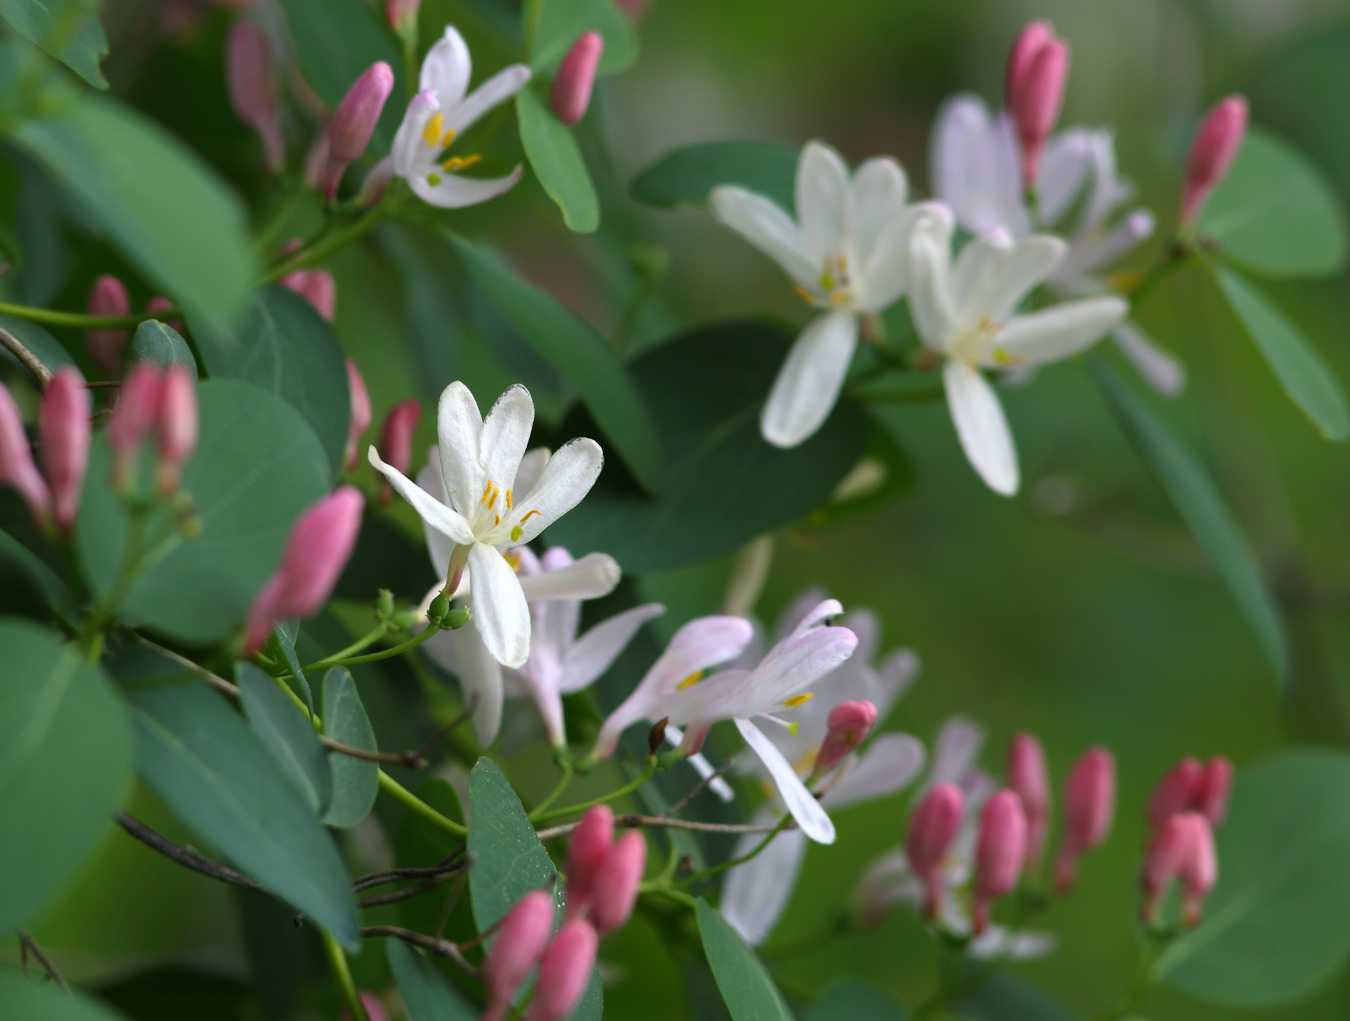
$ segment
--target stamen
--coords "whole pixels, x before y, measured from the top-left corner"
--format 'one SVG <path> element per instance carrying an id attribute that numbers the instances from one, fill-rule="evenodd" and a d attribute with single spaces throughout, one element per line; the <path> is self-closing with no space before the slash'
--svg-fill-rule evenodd
<path id="1" fill-rule="evenodd" d="M 444 118 L 442 113 L 438 111 L 428 121 L 424 127 L 422 134 L 424 142 L 429 146 L 437 146 L 444 132 Z"/>
<path id="2" fill-rule="evenodd" d="M 797 708 L 811 701 L 814 697 L 814 693 L 810 692 L 804 692 L 786 699 L 783 703 L 783 705 L 790 708 Z"/>
<path id="3" fill-rule="evenodd" d="M 832 306 L 839 306 L 845 304 L 851 300 L 852 294 L 847 290 L 843 289 L 835 290 L 830 293 L 830 302 Z"/>
<path id="4" fill-rule="evenodd" d="M 523 525 L 528 521 L 531 516 L 541 514 L 541 511 L 537 509 L 532 509 L 524 514 L 517 525 L 512 528 L 510 535 L 512 541 L 518 541 L 523 533 Z"/>
<path id="5" fill-rule="evenodd" d="M 505 498 L 506 506 L 509 511 L 513 506 L 513 492 L 511 488 L 505 491 Z"/>
<path id="6" fill-rule="evenodd" d="M 441 148 L 444 149 L 449 147 L 458 135 L 458 131 L 452 128 L 446 130 L 441 142 Z"/>
<path id="7" fill-rule="evenodd" d="M 679 682 L 676 687 L 676 690 L 685 690 L 699 683 L 705 677 L 705 671 L 701 670 L 692 673 Z"/>
<path id="8" fill-rule="evenodd" d="M 465 157 L 451 157 L 442 162 L 441 167 L 450 172 L 456 172 L 470 167 L 480 162 L 482 158 L 480 154 L 472 154 Z"/>
<path id="9" fill-rule="evenodd" d="M 793 291 L 807 304 L 814 304 L 815 300 L 815 295 L 803 286 L 799 285 L 794 285 Z"/>
<path id="10" fill-rule="evenodd" d="M 493 483 L 489 480 L 485 482 L 485 487 L 482 495 L 480 498 L 480 502 L 486 505 L 490 505 L 488 499 L 493 487 Z"/>

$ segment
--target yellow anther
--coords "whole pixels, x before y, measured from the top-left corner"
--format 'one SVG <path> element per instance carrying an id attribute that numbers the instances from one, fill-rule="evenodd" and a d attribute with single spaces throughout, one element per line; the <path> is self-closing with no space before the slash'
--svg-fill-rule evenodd
<path id="1" fill-rule="evenodd" d="M 1009 352 L 1006 348 L 996 347 L 993 351 L 993 357 L 995 362 L 999 365 L 1005 367 L 1010 367 L 1020 365 L 1026 362 L 1026 358 Z"/>
<path id="2" fill-rule="evenodd" d="M 511 488 L 505 491 L 505 499 L 507 510 L 511 509 L 513 505 L 513 492 Z"/>
<path id="3" fill-rule="evenodd" d="M 793 291 L 807 304 L 814 304 L 815 300 L 815 295 L 803 286 L 798 285 L 794 285 Z"/>
<path id="4" fill-rule="evenodd" d="M 804 692 L 791 697 L 784 701 L 783 705 L 790 708 L 796 708 L 807 703 L 814 698 L 814 693 L 810 692 Z"/>
<path id="5" fill-rule="evenodd" d="M 822 290 L 829 292 L 833 290 L 835 286 L 835 278 L 828 266 L 821 274 L 819 278 L 819 283 Z"/>
<path id="6" fill-rule="evenodd" d="M 424 142 L 429 146 L 438 146 L 444 132 L 444 118 L 442 112 L 436 112 L 428 121 L 424 127 L 422 134 Z"/>
<path id="7" fill-rule="evenodd" d="M 793 721 L 787 727 L 788 731 L 791 736 L 797 736 L 799 729 L 799 722 Z"/>
<path id="8" fill-rule="evenodd" d="M 519 541 L 523 533 L 523 530 L 519 524 L 511 528 L 510 537 L 512 541 Z"/>
<path id="9" fill-rule="evenodd" d="M 697 684 L 704 678 L 705 672 L 701 670 L 692 673 L 679 682 L 677 686 L 677 690 L 685 690 Z"/>
<path id="10" fill-rule="evenodd" d="M 518 573 L 521 567 L 523 558 L 518 551 L 509 551 L 502 554 L 504 558 L 511 567 L 514 572 Z"/>
<path id="11" fill-rule="evenodd" d="M 441 141 L 441 146 L 443 149 L 449 147 L 458 135 L 458 131 L 452 128 L 446 130 Z"/>
<path id="12" fill-rule="evenodd" d="M 520 524 L 522 525 L 528 521 L 533 516 L 541 514 L 541 511 L 536 508 L 528 511 L 524 514 L 520 520 Z"/>
<path id="13" fill-rule="evenodd" d="M 478 154 L 472 154 L 465 157 L 450 157 L 441 163 L 442 168 L 449 172 L 456 172 L 470 167 L 481 161 L 482 157 Z"/>
<path id="14" fill-rule="evenodd" d="M 846 275 L 848 264 L 846 255 L 841 253 L 837 258 L 837 265 L 840 275 Z"/>
<path id="15" fill-rule="evenodd" d="M 441 175 L 434 173 L 432 173 L 427 175 L 426 179 L 429 185 L 437 188 L 442 181 Z"/>
<path id="16" fill-rule="evenodd" d="M 835 290 L 830 293 L 830 302 L 832 306 L 839 306 L 845 304 L 850 301 L 852 296 L 850 292 L 846 290 Z"/>
<path id="17" fill-rule="evenodd" d="M 493 488 L 493 483 L 489 480 L 485 482 L 485 487 L 479 502 L 489 506 L 491 505 L 489 498 L 491 496 Z"/>

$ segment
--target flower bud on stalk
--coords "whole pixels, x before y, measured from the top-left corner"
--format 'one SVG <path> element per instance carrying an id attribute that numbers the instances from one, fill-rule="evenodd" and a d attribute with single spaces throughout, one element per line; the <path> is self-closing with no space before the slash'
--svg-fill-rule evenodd
<path id="1" fill-rule="evenodd" d="M 344 455 L 344 466 L 347 471 L 353 470 L 357 464 L 358 454 L 357 447 L 360 436 L 370 427 L 372 419 L 372 410 L 369 396 L 362 377 L 356 363 L 349 357 L 346 361 L 350 399 L 350 416 L 347 443 Z"/>
<path id="2" fill-rule="evenodd" d="M 973 932 L 978 935 L 988 927 L 990 903 L 1011 893 L 1016 888 L 1027 853 L 1027 821 L 1020 798 L 1013 790 L 1004 789 L 992 796 L 982 809 L 976 851 L 975 893 L 973 911 Z"/>
<path id="3" fill-rule="evenodd" d="M 1186 854 L 1181 866 L 1180 875 L 1183 889 L 1182 906 L 1183 920 L 1188 927 L 1195 927 L 1200 921 L 1204 902 L 1217 880 L 1218 868 L 1211 824 L 1205 817 L 1193 812 L 1190 824 L 1191 832 Z"/>
<path id="4" fill-rule="evenodd" d="M 1180 224 L 1185 225 L 1192 223 L 1212 191 L 1226 176 L 1236 156 L 1246 132 L 1248 117 L 1248 105 L 1244 96 L 1232 95 L 1222 100 L 1209 114 L 1198 131 L 1189 154 L 1188 169 L 1180 204 Z"/>
<path id="5" fill-rule="evenodd" d="M 1204 768 L 1195 757 L 1185 757 L 1163 776 L 1151 796 L 1146 811 L 1148 821 L 1155 829 L 1163 825 L 1170 816 L 1194 807 L 1204 782 Z"/>
<path id="6" fill-rule="evenodd" d="M 332 322 L 335 314 L 336 292 L 336 282 L 332 274 L 326 270 L 316 269 L 296 270 L 279 280 L 283 286 L 304 297 L 325 320 Z"/>
<path id="7" fill-rule="evenodd" d="M 1075 765 L 1066 784 L 1064 809 L 1065 815 L 1065 829 L 1063 841 L 1056 864 L 1056 885 L 1062 894 L 1071 889 L 1076 879 L 1077 860 L 1084 854 L 1104 842 L 1109 832 L 1114 815 L 1116 782 L 1114 758 L 1109 750 L 1097 746 L 1084 754 Z"/>
<path id="8" fill-rule="evenodd" d="M 262 28 L 252 21 L 242 20 L 235 23 L 229 34 L 226 51 L 228 84 L 231 103 L 238 117 L 257 131 L 263 143 L 265 165 L 270 173 L 279 173 L 284 163 L 284 141 L 277 102 L 275 65 L 271 46 Z"/>
<path id="9" fill-rule="evenodd" d="M 1050 782 L 1043 747 L 1033 735 L 1022 733 L 1015 736 L 1009 749 L 1008 784 L 1020 798 L 1027 822 L 1027 866 L 1039 859 L 1043 851 L 1048 833 L 1050 809 Z"/>
<path id="10" fill-rule="evenodd" d="M 82 375 L 72 367 L 65 367 L 55 373 L 44 391 L 38 420 L 43 468 L 50 488 L 55 522 L 64 531 L 69 531 L 77 513 L 88 458 L 91 406 L 90 398 Z"/>
<path id="11" fill-rule="evenodd" d="M 1216 757 L 1209 760 L 1205 765 L 1193 804 L 1194 809 L 1206 817 L 1211 827 L 1215 829 L 1222 825 L 1226 815 L 1233 774 L 1233 764 L 1225 757 Z"/>
<path id="12" fill-rule="evenodd" d="M 174 308 L 174 304 L 166 296 L 158 295 L 153 297 L 146 303 L 145 310 L 149 317 L 160 319 L 162 313 Z M 167 324 L 181 334 L 186 327 L 181 319 L 167 320 Z"/>
<path id="13" fill-rule="evenodd" d="M 1010 107 L 1015 89 L 1028 70 L 1034 57 L 1044 45 L 1055 39 L 1053 27 L 1048 21 L 1036 20 L 1026 24 L 1018 35 L 1010 49 L 1005 71 L 1005 101 Z"/>
<path id="14" fill-rule="evenodd" d="M 163 372 L 157 364 L 147 361 L 138 361 L 131 369 L 123 380 L 105 432 L 105 437 L 114 454 L 114 486 L 124 492 L 134 483 L 133 473 L 139 449 L 159 419 L 163 388 Z"/>
<path id="15" fill-rule="evenodd" d="M 812 776 L 821 776 L 836 766 L 863 742 L 876 722 L 878 713 L 875 705 L 867 700 L 853 700 L 841 703 L 833 707 L 827 718 L 827 732 L 816 755 Z"/>
<path id="16" fill-rule="evenodd" d="M 328 125 L 326 136 L 328 150 L 319 183 L 320 190 L 330 202 L 334 200 L 346 167 L 361 156 L 368 145 L 394 84 L 393 70 L 383 61 L 374 64 L 361 75 L 344 96 Z"/>
<path id="17" fill-rule="evenodd" d="M 566 54 L 553 81 L 551 96 L 552 109 L 560 121 L 570 126 L 580 121 L 585 114 L 590 101 L 599 62 L 603 53 L 604 41 L 599 32 L 589 31 L 580 36 Z"/>
<path id="18" fill-rule="evenodd" d="M 105 274 L 96 278 L 87 303 L 88 314 L 96 316 L 124 316 L 130 313 L 130 300 L 127 290 L 120 280 L 112 275 Z M 116 374 L 120 368 L 122 353 L 129 335 L 126 329 L 92 329 L 86 332 L 87 349 L 92 359 L 103 369 L 112 374 Z"/>
<path id="19" fill-rule="evenodd" d="M 573 917 L 584 912 L 591 899 L 596 882 L 612 842 L 614 824 L 613 811 L 606 805 L 597 805 L 587 811 L 573 832 L 569 843 L 566 873 L 568 917 Z"/>
<path id="20" fill-rule="evenodd" d="M 36 523 L 45 528 L 51 515 L 51 496 L 46 483 L 33 461 L 30 447 L 19 410 L 8 390 L 0 384 L 0 483 L 14 489 L 24 501 Z"/>
<path id="21" fill-rule="evenodd" d="M 482 1021 L 498 1021 L 506 1015 L 516 991 L 526 979 L 548 943 L 552 929 L 554 910 L 552 897 L 544 891 L 536 890 L 523 896 L 505 916 L 493 941 L 483 968 L 483 975 L 489 991 L 489 1005 Z"/>
<path id="22" fill-rule="evenodd" d="M 1033 22 L 1020 35 L 1009 57 L 1007 76 L 1007 104 L 1022 148 L 1022 172 L 1024 187 L 1034 189 L 1039 161 L 1046 142 L 1059 115 L 1069 66 L 1068 44 L 1057 38 L 1046 23 Z"/>
<path id="23" fill-rule="evenodd" d="M 415 399 L 408 399 L 395 406 L 389 413 L 383 425 L 378 448 L 386 463 L 407 474 L 412 458 L 412 439 L 417 427 L 421 412 L 420 402 Z M 380 500 L 382 505 L 387 505 L 392 498 L 392 490 L 385 482 L 381 488 Z"/>
<path id="24" fill-rule="evenodd" d="M 421 0 L 385 0 L 385 11 L 388 24 L 393 31 L 400 35 L 408 35 L 416 26 Z"/>
<path id="25" fill-rule="evenodd" d="M 527 1021 L 560 1021 L 572 1012 L 584 992 L 595 962 L 598 939 L 597 933 L 586 921 L 577 919 L 567 922 L 545 950 L 540 961 L 538 978 Z"/>
<path id="26" fill-rule="evenodd" d="M 184 365 L 174 364 L 165 369 L 161 390 L 158 419 L 159 445 L 159 489 L 165 493 L 172 493 L 177 489 L 181 478 L 181 469 L 193 452 L 197 443 L 198 417 L 195 384 L 188 369 Z"/>
<path id="27" fill-rule="evenodd" d="M 1145 923 L 1156 924 L 1159 906 L 1172 879 L 1180 878 L 1183 888 L 1182 908 L 1185 924 L 1192 927 L 1199 922 L 1203 902 L 1217 880 L 1217 862 L 1210 825 L 1204 816 L 1196 812 L 1180 812 L 1169 817 L 1156 833 L 1147 850 L 1141 875 L 1142 915 Z"/>
<path id="28" fill-rule="evenodd" d="M 279 620 L 306 617 L 316 613 L 327 599 L 353 549 L 360 526 L 364 500 L 359 491 L 349 486 L 342 486 L 306 511 L 293 527 L 279 568 L 252 603 L 247 624 L 244 652 L 250 655 L 260 649 Z"/>
<path id="29" fill-rule="evenodd" d="M 942 873 L 943 861 L 957 835 L 964 812 L 964 796 L 956 785 L 949 783 L 939 783 L 931 789 L 913 812 L 905 845 L 905 851 L 911 867 L 925 887 L 923 915 L 931 921 L 940 913 L 944 885 Z"/>
<path id="30" fill-rule="evenodd" d="M 600 868 L 594 879 L 591 920 L 598 934 L 604 935 L 621 927 L 628 919 L 633 911 L 646 863 L 646 842 L 641 833 L 632 829 L 608 847 Z"/>

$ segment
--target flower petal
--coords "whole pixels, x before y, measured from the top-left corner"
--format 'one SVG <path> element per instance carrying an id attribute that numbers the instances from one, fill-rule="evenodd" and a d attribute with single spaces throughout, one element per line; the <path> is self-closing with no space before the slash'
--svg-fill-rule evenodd
<path id="1" fill-rule="evenodd" d="M 982 727 L 967 718 L 954 715 L 944 723 L 934 743 L 932 767 L 925 791 L 940 783 L 952 783 L 960 785 L 975 766 L 984 743 L 985 733 Z"/>
<path id="2" fill-rule="evenodd" d="M 907 181 L 905 173 L 893 157 L 870 158 L 862 163 L 852 178 L 846 209 L 847 226 L 853 242 L 853 254 L 860 269 L 871 263 L 877 242 L 885 230 L 906 212 Z"/>
<path id="3" fill-rule="evenodd" d="M 410 503 L 426 525 L 441 532 L 455 544 L 468 545 L 474 541 L 472 532 L 467 521 L 453 509 L 440 502 L 396 469 L 381 460 L 375 447 L 371 445 L 368 450 L 368 462 L 385 477 L 391 485 L 406 501 Z"/>
<path id="4" fill-rule="evenodd" d="M 472 621 L 463 628 L 440 632 L 425 642 L 424 647 L 433 660 L 457 678 L 467 704 L 471 707 L 475 733 L 480 744 L 486 747 L 494 741 L 499 730 L 502 713 L 503 685 L 502 669 L 496 659 L 489 653 L 477 628 Z"/>
<path id="5" fill-rule="evenodd" d="M 598 444 L 587 438 L 576 438 L 563 445 L 547 462 L 536 485 L 528 492 L 515 494 L 515 508 L 507 523 L 511 526 L 511 543 L 528 543 L 546 527 L 577 505 L 592 488 L 603 466 L 603 454 Z"/>
<path id="6" fill-rule="evenodd" d="M 463 515 L 471 514 L 481 498 L 484 485 L 483 470 L 478 458 L 483 423 L 474 396 L 464 383 L 456 381 L 448 385 L 441 394 L 438 406 L 438 450 L 446 500 Z"/>
<path id="7" fill-rule="evenodd" d="M 1184 389 L 1186 372 L 1184 367 L 1176 358 L 1153 342 L 1142 330 L 1127 321 L 1112 331 L 1112 336 L 1119 348 L 1141 376 L 1155 389 L 1166 396 L 1174 397 Z"/>
<path id="8" fill-rule="evenodd" d="M 742 737 L 762 762 L 773 781 L 786 808 L 807 838 L 818 843 L 831 844 L 835 839 L 835 828 L 824 808 L 797 775 L 792 766 L 768 737 L 747 719 L 735 719 L 735 724 Z"/>
<path id="9" fill-rule="evenodd" d="M 481 84 L 458 105 L 446 111 L 445 128 L 461 134 L 487 112 L 509 99 L 528 83 L 531 77 L 531 70 L 522 63 L 506 67 Z"/>
<path id="10" fill-rule="evenodd" d="M 836 255 L 845 229 L 846 213 L 850 187 L 849 172 L 846 164 L 834 149 L 818 141 L 806 143 L 799 159 L 795 184 L 796 214 L 801 227 L 802 246 L 807 257 L 819 273 L 827 259 Z"/>
<path id="11" fill-rule="evenodd" d="M 860 271 L 853 283 L 854 296 L 853 308 L 863 311 L 881 311 L 891 306 L 903 296 L 909 283 L 912 239 L 917 226 L 924 216 L 950 216 L 949 212 L 939 203 L 925 202 L 911 206 L 884 226 L 868 257 L 861 262 Z"/>
<path id="12" fill-rule="evenodd" d="M 1049 139 L 1039 161 L 1036 178 L 1036 192 L 1040 221 L 1045 224 L 1055 224 L 1068 210 L 1081 193 L 1093 167 L 1091 132 L 1084 129 L 1070 129 L 1059 133 Z"/>
<path id="13" fill-rule="evenodd" d="M 779 617 L 774 641 L 782 641 L 797 631 L 799 625 L 807 620 L 827 598 L 824 588 L 814 586 L 802 591 L 783 611 Z M 755 662 L 763 657 L 763 650 L 760 650 Z"/>
<path id="14" fill-rule="evenodd" d="M 523 167 L 517 165 L 510 174 L 495 178 L 467 178 L 452 172 L 434 172 L 435 184 L 426 173 L 409 178 L 409 186 L 423 201 L 440 208 L 455 209 L 468 207 L 488 201 L 510 190 L 523 177 Z"/>
<path id="15" fill-rule="evenodd" d="M 516 574 L 499 551 L 483 543 L 474 543 L 469 553 L 468 567 L 472 577 L 470 596 L 473 616 L 487 649 L 500 664 L 510 667 L 520 667 L 526 660 L 530 651 L 531 623 L 527 604 Z"/>
<path id="16" fill-rule="evenodd" d="M 460 103 L 465 95 L 471 73 L 471 59 L 466 43 L 453 25 L 446 25 L 442 37 L 428 51 L 421 66 L 419 78 L 419 89 L 434 92 L 443 107 L 450 108 Z"/>
<path id="17" fill-rule="evenodd" d="M 527 451 L 522 458 L 516 474 L 514 487 L 517 492 L 528 493 L 536 486 L 543 469 L 550 457 L 550 450 L 546 447 L 537 447 Z"/>
<path id="18" fill-rule="evenodd" d="M 929 348 L 945 351 L 956 329 L 956 312 L 951 295 L 951 242 L 953 227 L 951 216 L 944 207 L 934 205 L 917 218 L 910 239 L 909 268 L 909 302 L 911 315 L 920 338 Z"/>
<path id="19" fill-rule="evenodd" d="M 645 623 L 663 614 L 666 608 L 660 604 L 644 604 L 611 617 L 587 631 L 567 650 L 562 663 L 560 690 L 566 694 L 584 689 L 604 674 Z"/>
<path id="20" fill-rule="evenodd" d="M 858 328 L 856 316 L 851 312 L 836 311 L 825 314 L 812 321 L 795 342 L 777 376 L 761 415 L 761 430 L 767 441 L 779 447 L 790 448 L 801 444 L 822 426 L 836 403 L 857 345 Z"/>
<path id="21" fill-rule="evenodd" d="M 811 630 L 830 618 L 839 616 L 843 614 L 843 608 L 838 599 L 822 597 L 813 605 L 800 614 L 795 624 L 785 637 L 785 639 L 797 638 Z M 779 645 L 784 644 L 780 640 Z"/>
<path id="22" fill-rule="evenodd" d="M 982 100 L 967 94 L 952 98 L 939 110 L 932 135 L 931 176 L 936 198 L 948 204 L 963 227 L 977 235 L 1001 228 L 1016 237 L 1028 233 L 1029 225 L 1021 194 L 1021 175 L 1016 144 L 1011 127 L 1005 118 L 994 116 Z"/>
<path id="23" fill-rule="evenodd" d="M 832 810 L 889 795 L 902 789 L 913 781 L 923 767 L 925 756 L 923 745 L 918 739 L 905 734 L 887 733 L 879 736 L 868 744 L 840 781 L 830 788 L 822 800 Z"/>
<path id="24" fill-rule="evenodd" d="M 972 466 L 991 489 L 1007 497 L 1016 494 L 1019 484 L 1019 474 L 1012 437 L 1000 403 L 992 387 L 977 370 L 961 362 L 948 359 L 943 375 L 948 405 L 962 447 Z"/>
<path id="25" fill-rule="evenodd" d="M 883 719 L 897 700 L 905 693 L 917 677 L 921 667 L 921 659 L 913 649 L 898 649 L 889 655 L 877 669 L 879 693 L 873 700 L 878 710 L 878 718 Z"/>
<path id="26" fill-rule="evenodd" d="M 396 134 L 391 150 L 391 156 L 395 173 L 408 180 L 423 173 L 433 164 L 438 152 L 431 151 L 424 142 L 422 135 L 428 121 L 440 108 L 434 92 L 422 91 L 415 95 L 409 103 Z"/>
<path id="27" fill-rule="evenodd" d="M 1112 329 L 1120 325 L 1128 313 L 1128 303 L 1111 295 L 1059 304 L 1043 310 L 1012 318 L 995 338 L 995 358 L 998 365 L 1009 360 L 999 357 L 1004 351 L 1016 362 L 1041 363 L 1068 358 L 1089 347 Z"/>
<path id="28" fill-rule="evenodd" d="M 777 835 L 761 853 L 729 872 L 722 887 L 719 911 L 748 944 L 758 945 L 768 937 L 789 901 L 808 843 L 800 831 L 788 830 Z M 763 838 L 762 833 L 747 833 L 736 843 L 730 855 L 734 858 L 748 854 Z M 752 819 L 753 824 L 771 827 L 777 820 L 777 812 L 761 809 Z"/>
<path id="29" fill-rule="evenodd" d="M 424 535 L 429 555 L 434 569 L 442 585 L 448 576 L 449 564 L 455 542 L 439 530 L 428 526 L 424 521 Z M 439 502 L 444 498 L 444 486 L 442 481 L 437 448 L 433 445 L 428 451 L 426 464 L 418 474 L 416 481 L 421 488 Z"/>
<path id="30" fill-rule="evenodd" d="M 798 227 L 778 205 L 769 199 L 737 186 L 724 185 L 714 188 L 710 197 L 711 210 L 717 219 L 781 266 L 798 285 L 814 288 L 821 267 L 806 253 Z"/>
<path id="31" fill-rule="evenodd" d="M 601 598 L 613 591 L 621 577 L 621 570 L 614 558 L 606 554 L 593 553 L 581 558 L 568 566 L 535 574 L 522 574 L 520 580 L 527 599 L 532 602 L 547 600 L 579 600 Z"/>
<path id="32" fill-rule="evenodd" d="M 484 420 L 479 443 L 479 460 L 489 479 L 503 492 L 513 490 L 519 465 L 527 447 L 534 420 L 534 404 L 528 391 L 523 385 L 517 384 L 510 387 L 499 396 Z"/>
<path id="33" fill-rule="evenodd" d="M 992 236 L 973 239 L 962 251 L 952 277 L 952 291 L 957 320 L 964 325 L 973 325 L 983 317 L 998 323 L 1004 321 L 1032 289 L 1050 276 L 1063 260 L 1068 250 L 1066 242 L 1047 235 L 1035 235 L 1013 242 Z"/>

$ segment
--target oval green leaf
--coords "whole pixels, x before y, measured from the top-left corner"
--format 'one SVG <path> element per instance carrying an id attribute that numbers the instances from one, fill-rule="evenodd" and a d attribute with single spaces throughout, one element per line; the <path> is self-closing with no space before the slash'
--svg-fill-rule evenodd
<path id="1" fill-rule="evenodd" d="M 470 774 L 470 806 L 468 848 L 474 864 L 469 874 L 469 886 L 475 922 L 480 932 L 495 924 L 522 896 L 534 890 L 558 887 L 559 875 L 547 851 L 539 840 L 516 793 L 498 766 L 489 758 L 478 759 Z M 561 906 L 561 892 L 556 898 Z"/>
<path id="2" fill-rule="evenodd" d="M 47 906 L 108 829 L 131 784 L 132 734 L 124 704 L 116 697 L 101 670 L 58 635 L 30 623 L 0 619 L 0 648 L 4 648 L 5 678 L 0 687 L 0 799 L 6 816 L 0 846 L 0 869 L 13 878 L 0 888 L 0 933 L 25 924 Z"/>
<path id="3" fill-rule="evenodd" d="M 1235 272 L 1219 267 L 1214 267 L 1216 278 L 1233 311 L 1274 372 L 1288 395 L 1328 440 L 1343 441 L 1350 437 L 1350 413 L 1338 382 L 1313 346 L 1281 312 L 1272 305 L 1248 282 Z"/>
<path id="4" fill-rule="evenodd" d="M 158 686 L 133 695 L 137 736 L 137 766 L 140 776 L 171 809 L 206 842 L 267 889 L 306 914 L 351 951 L 360 945 L 360 927 L 350 882 L 337 848 L 290 779 L 283 774 L 255 735 L 219 696 L 197 683 Z"/>
<path id="5" fill-rule="evenodd" d="M 1090 367 L 1109 405 L 1138 453 L 1154 474 L 1234 598 L 1258 644 L 1281 684 L 1288 685 L 1290 672 L 1289 653 L 1283 625 L 1252 548 L 1226 506 L 1218 490 L 1194 456 L 1173 435 L 1142 399 L 1129 389 L 1114 370 L 1098 357 L 1090 360 Z"/>
<path id="6" fill-rule="evenodd" d="M 133 581 L 118 617 L 127 624 L 148 626 L 189 642 L 206 643 L 227 639 L 242 626 L 251 603 L 278 564 L 292 525 L 300 514 L 329 490 L 329 465 L 320 444 L 301 416 L 278 398 L 250 384 L 232 380 L 209 380 L 198 387 L 200 426 L 197 452 L 185 467 L 181 488 L 191 494 L 202 529 L 196 537 L 183 540 Z M 97 595 L 105 596 L 116 583 L 130 534 L 128 514 L 110 485 L 111 456 L 105 443 L 95 441 L 91 450 L 90 467 L 77 523 L 75 545 L 86 576 Z M 170 534 L 167 512 L 154 513 L 146 534 L 157 538 Z"/>
<path id="7" fill-rule="evenodd" d="M 1350 756 L 1324 750 L 1296 749 L 1278 754 L 1237 773 L 1228 818 L 1218 835 L 1219 882 L 1207 902 L 1201 924 L 1172 943 L 1155 964 L 1155 976 L 1203 1001 L 1251 1009 L 1300 1000 L 1343 969 L 1350 952 L 1350 929 L 1344 922 L 1350 911 L 1350 885 L 1344 881 L 1345 864 L 1350 858 Z"/>
<path id="8" fill-rule="evenodd" d="M 379 769 L 376 763 L 330 750 L 328 754 L 332 795 L 322 821 L 331 826 L 346 829 L 356 825 L 367 817 L 378 794 Z M 322 714 L 325 736 L 344 744 L 370 752 L 378 751 L 375 734 L 352 676 L 346 668 L 329 669 L 324 679 L 322 694 Z"/>
<path id="9" fill-rule="evenodd" d="M 187 343 L 177 330 L 163 322 L 152 319 L 139 324 L 128 346 L 128 356 L 131 361 L 144 360 L 166 367 L 175 364 L 184 365 L 190 370 L 194 380 L 199 376 L 196 361 Z"/>
<path id="10" fill-rule="evenodd" d="M 717 911 L 700 898 L 697 904 L 696 914 L 701 941 L 719 991 L 733 1021 L 791 1021 L 793 1016 L 764 966 L 736 932 Z"/>
<path id="11" fill-rule="evenodd" d="M 641 172 L 631 184 L 631 195 L 638 201 L 665 208 L 672 208 L 683 203 L 702 206 L 706 202 L 712 189 L 720 185 L 737 185 L 770 198 L 790 214 L 795 208 L 794 188 L 799 149 L 784 144 L 758 141 L 722 141 L 695 144 L 675 150 Z"/>
<path id="12" fill-rule="evenodd" d="M 572 130 L 558 119 L 533 90 L 527 87 L 517 94 L 515 105 L 525 154 L 543 189 L 562 211 L 564 221 L 571 231 L 590 234 L 598 228 L 600 220 L 599 200 L 586 165 Z"/>
<path id="13" fill-rule="evenodd" d="M 466 1005 L 447 980 L 422 953 L 397 939 L 389 939 L 386 945 L 386 958 L 403 1001 L 410 1021 L 471 1021 L 478 1016 L 477 1011 Z"/>
<path id="14" fill-rule="evenodd" d="M 280 689 L 274 679 L 252 664 L 242 662 L 235 671 L 244 711 L 254 732 L 284 774 L 289 778 L 316 816 L 324 811 L 331 797 L 333 781 L 327 756 L 309 719 Z"/>
<path id="15" fill-rule="evenodd" d="M 108 89 L 108 83 L 102 72 L 101 61 L 109 52 L 109 44 L 99 16 L 99 0 L 0 0 L 0 16 L 14 32 L 68 67 L 90 85 L 99 89 Z"/>
<path id="16" fill-rule="evenodd" d="M 44 328 L 32 322 L 8 316 L 0 316 L 0 328 L 10 333 L 26 347 L 46 366 L 54 370 L 66 365 L 73 365 L 74 361 L 59 342 Z M 5 346 L 0 346 L 0 361 L 16 366 L 21 366 L 19 360 Z"/>
<path id="17" fill-rule="evenodd" d="M 547 0 L 539 5 L 538 23 L 534 27 L 531 64 L 536 72 L 553 72 L 577 38 L 587 31 L 598 31 L 604 39 L 604 46 L 597 73 L 601 75 L 611 75 L 625 70 L 636 62 L 639 49 L 638 35 L 631 18 L 619 11 L 613 0 Z M 532 5 L 525 4 L 527 13 Z"/>
<path id="18" fill-rule="evenodd" d="M 1258 130 L 1249 132 L 1229 173 L 1207 201 L 1199 220 L 1200 231 L 1217 242 L 1225 255 L 1252 272 L 1273 277 L 1324 276 L 1334 274 L 1344 265 L 1347 246 L 1345 219 L 1341 205 L 1322 171 L 1302 154 L 1283 141 Z"/>

